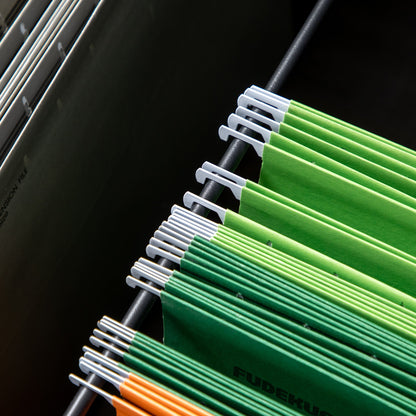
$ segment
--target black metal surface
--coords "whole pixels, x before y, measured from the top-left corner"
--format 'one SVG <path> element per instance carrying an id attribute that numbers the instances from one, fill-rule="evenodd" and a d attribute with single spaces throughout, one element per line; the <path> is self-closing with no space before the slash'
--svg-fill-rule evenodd
<path id="1" fill-rule="evenodd" d="M 284 82 L 288 74 L 295 64 L 311 37 L 325 13 L 332 0 L 319 0 L 313 9 L 296 37 L 290 46 L 283 59 L 270 80 L 267 84 L 266 89 L 275 93 Z M 140 290 L 124 317 L 122 321 L 125 325 L 136 328 L 140 326 L 156 300 L 156 296 L 144 290 Z M 230 171 L 234 171 L 240 163 L 250 146 L 237 139 L 233 139 L 220 161 L 217 165 Z M 69 405 L 64 415 L 67 416 L 74 416 L 85 415 L 95 399 L 96 394 L 82 386 L 78 391 Z M 225 187 L 213 181 L 207 181 L 202 190 L 200 196 L 211 201 L 216 201 Z M 104 384 L 102 380 L 96 375 L 91 375 L 86 379 L 91 383 L 100 386 Z M 191 210 L 199 214 L 205 215 L 206 209 L 198 204 L 194 204 Z M 173 267 L 166 259 L 162 259 L 158 262 L 165 267 Z M 249 129 L 244 128 L 240 130 L 244 133 Z"/>
<path id="2" fill-rule="evenodd" d="M 10 25 L 21 10 L 27 1 L 28 0 L 0 0 L 0 13 L 2 17 L 3 22 L 0 22 L 0 39 L 5 32 L 5 27 L 1 25 L 6 23 L 6 27 Z"/>

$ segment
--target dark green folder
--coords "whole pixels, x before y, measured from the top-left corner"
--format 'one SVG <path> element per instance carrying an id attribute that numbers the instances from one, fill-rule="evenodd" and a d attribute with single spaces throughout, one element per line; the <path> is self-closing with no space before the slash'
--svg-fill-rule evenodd
<path id="1" fill-rule="evenodd" d="M 222 372 L 226 375 L 237 377 L 243 382 L 245 375 L 250 374 L 251 381 L 245 378 L 247 385 L 255 384 L 260 392 L 263 384 L 270 386 L 270 393 L 263 391 L 266 396 L 278 393 L 277 399 L 284 395 L 291 398 L 292 404 L 302 410 L 307 402 L 310 410 L 313 405 L 320 409 L 320 414 L 341 416 L 355 414 L 377 415 L 381 414 L 402 415 L 411 415 L 412 413 L 352 383 L 321 368 L 278 346 L 278 339 L 273 343 L 221 318 L 215 315 L 220 313 L 219 305 L 210 305 L 207 297 L 198 299 L 203 308 L 198 307 L 164 291 L 162 295 L 162 301 L 164 317 L 164 340 L 166 344 Z M 232 314 L 235 319 L 245 322 L 245 326 L 256 326 L 253 322 L 245 320 L 241 316 Z M 196 327 L 203 330 L 197 331 Z"/>
<path id="2" fill-rule="evenodd" d="M 286 275 L 288 279 L 305 288 L 347 308 L 411 340 L 416 340 L 416 315 L 413 311 L 415 299 L 412 297 L 381 283 L 372 277 L 359 272 L 294 240 L 231 211 L 227 210 L 224 223 L 231 228 L 264 243 L 262 255 L 255 254 L 250 250 L 233 249 L 244 257 L 259 264 L 272 272 L 281 273 L 282 268 L 275 268 L 281 253 L 285 253 L 316 267 L 311 273 L 292 271 Z M 384 296 L 376 295 L 367 289 L 360 288 L 363 284 L 381 293 Z M 264 248 L 266 242 L 273 246 Z M 217 235 L 222 232 L 223 228 L 219 228 Z"/>
<path id="3" fill-rule="evenodd" d="M 195 285 L 192 279 L 186 279 L 183 273 L 176 281 L 171 283 L 168 291 L 192 303 L 198 304 L 194 299 L 199 294 L 200 299 L 204 299 L 204 303 L 200 304 L 205 308 L 207 300 L 211 300 L 212 307 L 211 312 L 252 332 L 274 344 L 294 353 L 317 365 L 321 368 L 355 383 L 389 401 L 412 410 L 415 405 L 415 395 L 414 391 L 415 377 L 403 373 L 389 366 L 374 362 L 372 357 L 365 358 L 356 353 L 354 359 L 363 358 L 362 365 L 358 364 L 352 359 L 346 358 L 342 349 L 333 342 L 332 347 L 322 345 L 324 337 L 318 342 L 311 340 L 311 331 L 303 327 L 302 335 L 294 333 L 296 326 L 290 324 L 289 320 L 282 318 L 278 324 L 276 318 L 271 320 L 259 318 L 262 313 L 261 306 L 243 305 L 246 301 L 240 302 L 241 307 L 222 299 L 224 293 L 218 298 L 219 290 L 207 290 L 203 283 Z M 239 318 L 228 317 L 229 311 Z M 263 310 L 268 319 L 274 314 L 268 314 Z M 251 313 L 245 310 L 251 308 Z M 282 326 L 286 324 L 286 329 Z"/>

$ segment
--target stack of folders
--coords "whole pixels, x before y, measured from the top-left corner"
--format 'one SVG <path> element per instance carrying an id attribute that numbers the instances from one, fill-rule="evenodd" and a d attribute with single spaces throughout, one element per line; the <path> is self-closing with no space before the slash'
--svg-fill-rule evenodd
<path id="1" fill-rule="evenodd" d="M 65 59 L 94 15 L 101 6 L 101 0 L 28 0 L 10 26 L 6 30 L 0 43 L 0 160 L 5 157 L 57 74 Z"/>
<path id="2" fill-rule="evenodd" d="M 151 414 L 292 415 L 337 416 L 415 415 L 416 408 L 416 153 L 403 147 L 296 102 L 287 100 L 256 87 L 250 87 L 239 97 L 237 110 L 220 129 L 220 138 L 235 137 L 252 145 L 263 160 L 258 184 L 207 162 L 195 173 L 198 182 L 213 180 L 229 188 L 240 202 L 238 214 L 188 192 L 184 197 L 185 206 L 201 205 L 217 213 L 221 221 L 216 223 L 177 205 L 151 238 L 145 253 L 151 258 L 165 258 L 177 266 L 171 269 L 142 257 L 135 263 L 127 280 L 128 285 L 150 291 L 161 298 L 164 323 L 164 346 L 108 317 L 100 320 L 90 342 L 117 355 L 120 363 L 86 346 L 79 367 L 87 373 L 96 373 L 117 387 L 123 399 L 99 390 L 114 405 L 123 400 L 138 412 Z M 139 397 L 124 388 L 137 389 L 133 383 L 152 386 Z M 72 374 L 75 384 L 89 384 Z"/>

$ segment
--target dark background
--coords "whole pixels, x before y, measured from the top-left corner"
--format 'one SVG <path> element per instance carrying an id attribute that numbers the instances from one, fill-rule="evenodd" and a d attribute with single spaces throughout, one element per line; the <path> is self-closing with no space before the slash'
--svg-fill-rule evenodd
<path id="1" fill-rule="evenodd" d="M 78 151 L 89 150 L 81 168 L 74 152 L 65 161 L 68 181 L 60 187 L 59 181 L 50 187 L 60 190 L 63 223 L 51 231 L 44 249 L 53 251 L 60 234 L 68 232 L 75 206 L 82 206 L 88 192 L 95 195 L 66 244 L 53 268 L 39 261 L 29 276 L 39 289 L 32 297 L 14 297 L 14 306 L 8 307 L 3 325 L 2 374 L 2 412 L 13 414 L 62 414 L 77 389 L 67 381 L 68 372 L 78 372 L 78 359 L 98 319 L 105 313 L 120 320 L 137 293 L 125 285 L 124 278 L 135 260 L 143 255 L 148 240 L 175 203 L 181 203 L 183 193 L 188 190 L 199 192 L 200 186 L 194 182 L 194 171 L 206 160 L 217 162 L 227 147 L 217 137 L 217 129 L 235 109 L 237 96 L 250 84 L 265 85 L 315 2 L 311 1 L 161 1 L 107 0 L 107 4 L 94 29 L 95 42 L 82 46 L 56 86 L 56 96 L 64 97 L 65 122 L 53 124 L 48 117 L 53 113 L 45 104 L 45 114 L 33 130 L 53 129 L 70 137 L 81 137 L 84 144 Z M 335 1 L 279 94 L 314 107 L 415 149 L 413 102 L 416 92 L 416 32 L 412 2 L 348 1 Z M 144 322 L 143 331 L 161 338 L 160 306 L 156 305 Z M 259 159 L 250 151 L 237 172 L 254 180 L 260 167 Z M 89 414 L 113 414 L 111 406 L 97 400 Z M 16 278 L 26 273 L 25 259 L 16 255 L 20 262 Z M 53 207 L 55 195 L 47 194 L 48 208 Z M 98 141 L 101 145 L 89 148 L 88 143 Z M 27 371 L 22 382 L 18 369 Z M 39 222 L 40 231 L 47 221 L 41 218 Z M 25 313 L 17 316 L 25 301 Z"/>

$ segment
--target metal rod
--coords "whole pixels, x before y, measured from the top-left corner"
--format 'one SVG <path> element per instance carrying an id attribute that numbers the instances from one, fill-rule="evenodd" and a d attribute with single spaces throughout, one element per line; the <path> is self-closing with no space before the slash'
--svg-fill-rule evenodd
<path id="1" fill-rule="evenodd" d="M 276 92 L 281 87 L 304 49 L 309 41 L 332 1 L 333 0 L 318 0 L 296 37 L 293 41 L 279 65 L 266 86 L 267 91 Z M 142 289 L 136 297 L 123 318 L 122 323 L 127 326 L 137 328 L 141 325 L 156 300 L 156 296 Z M 248 149 L 249 145 L 237 139 L 233 139 L 217 166 L 232 172 L 237 168 Z M 85 415 L 96 397 L 97 394 L 85 387 L 80 387 L 63 416 L 81 416 Z M 209 179 L 204 186 L 200 194 L 203 198 L 213 202 L 217 200 L 224 188 L 223 186 Z M 94 374 L 87 378 L 88 382 L 100 387 L 104 384 L 103 380 Z M 200 215 L 206 215 L 206 209 L 200 205 L 194 204 L 191 210 Z M 161 259 L 158 263 L 165 267 L 170 268 L 174 267 L 174 264 L 165 259 Z M 239 131 L 246 133 L 251 130 L 244 128 Z M 112 357 L 112 354 L 105 351 L 106 356 Z M 155 285 L 150 282 L 149 285 Z"/>
<path id="2" fill-rule="evenodd" d="M 273 75 L 267 84 L 265 89 L 272 92 L 277 92 L 284 83 L 288 75 L 293 68 L 318 26 L 333 0 L 318 0 L 305 22 L 290 46 Z"/>

